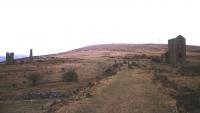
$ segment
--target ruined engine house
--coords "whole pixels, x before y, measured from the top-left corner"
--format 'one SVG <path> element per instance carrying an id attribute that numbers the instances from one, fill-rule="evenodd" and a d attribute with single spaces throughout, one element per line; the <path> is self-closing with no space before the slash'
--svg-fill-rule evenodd
<path id="1" fill-rule="evenodd" d="M 171 65 L 180 64 L 184 63 L 186 60 L 186 41 L 184 37 L 180 35 L 175 38 L 168 40 L 168 51 L 161 56 L 163 57 L 161 57 L 163 62 L 171 64 Z"/>

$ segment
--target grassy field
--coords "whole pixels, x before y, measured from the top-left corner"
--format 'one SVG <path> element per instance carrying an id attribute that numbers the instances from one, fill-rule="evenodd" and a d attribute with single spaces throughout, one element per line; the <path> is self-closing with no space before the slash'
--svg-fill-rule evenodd
<path id="1" fill-rule="evenodd" d="M 69 92 L 72 92 L 80 88 L 85 87 L 97 77 L 102 75 L 105 68 L 111 65 L 112 65 L 113 62 L 109 63 L 102 60 L 100 61 L 93 61 L 95 60 L 87 61 L 82 61 L 70 62 L 70 63 L 64 60 L 63 61 L 62 63 L 55 63 L 52 61 L 38 62 L 23 64 L 4 65 L 0 65 L 0 97 L 1 101 L 0 108 L 0 113 L 12 113 L 16 112 L 17 113 L 26 112 L 30 110 L 31 113 L 37 112 L 42 112 L 41 109 L 43 105 L 52 105 L 48 103 L 52 103 L 52 99 L 50 98 L 39 99 L 39 100 L 33 98 L 34 101 L 28 100 L 24 101 L 21 97 L 28 94 L 36 92 L 37 93 L 60 92 L 64 93 L 65 94 L 69 94 Z M 67 71 L 68 67 L 75 67 L 78 74 L 78 81 L 76 82 L 63 82 L 62 79 L 62 74 Z M 24 77 L 31 72 L 38 72 L 42 76 L 40 80 L 36 86 L 32 86 L 31 83 Z M 42 110 L 47 110 L 48 107 L 46 107 Z M 59 98 L 54 98 L 57 99 L 61 99 Z"/>
<path id="2" fill-rule="evenodd" d="M 125 94 L 119 92 L 125 92 L 126 90 L 122 89 L 133 82 L 137 82 L 134 86 L 130 85 L 129 90 L 131 90 L 135 85 L 140 84 L 138 81 L 143 80 L 145 83 L 145 79 L 150 77 L 152 73 L 157 70 L 158 75 L 162 75 L 162 77 L 167 78 L 167 80 L 172 82 L 164 82 L 159 79 L 159 76 L 156 80 L 152 74 L 152 81 L 156 82 L 161 84 L 161 85 L 148 83 L 147 86 L 151 84 L 152 92 L 153 93 L 158 91 L 154 88 L 159 88 L 163 87 L 167 90 L 167 94 L 170 96 L 172 95 L 176 97 L 183 93 L 178 90 L 174 88 L 173 83 L 180 89 L 184 87 L 194 90 L 198 90 L 200 82 L 200 78 L 198 75 L 194 76 L 186 76 L 192 72 L 186 73 L 181 73 L 180 67 L 175 67 L 173 68 L 166 64 L 163 64 L 151 62 L 151 56 L 159 56 L 166 51 L 166 45 L 155 45 L 151 44 L 143 45 L 132 45 L 124 44 L 114 45 L 105 45 L 91 46 L 64 53 L 43 56 L 39 57 L 35 57 L 34 62 L 30 63 L 19 62 L 11 65 L 0 64 L 0 113 L 21 113 L 25 112 L 30 113 L 36 113 L 45 112 L 54 106 L 55 102 L 62 103 L 63 100 L 68 101 L 74 101 L 73 95 L 77 95 L 78 90 L 86 88 L 92 84 L 92 87 L 98 81 L 104 80 L 105 76 L 105 70 L 110 68 L 115 63 L 122 63 L 125 61 L 134 61 L 139 65 L 138 69 L 146 73 L 141 73 L 142 77 L 137 79 L 138 73 L 134 71 L 127 70 L 127 65 L 126 63 L 122 69 L 124 75 L 119 74 L 120 78 L 116 77 L 116 82 L 111 82 L 110 86 L 104 89 L 106 95 L 112 95 L 117 98 Z M 200 60 L 199 47 L 192 46 L 188 46 L 187 51 L 187 58 L 188 64 L 194 64 L 194 61 L 197 65 Z M 78 75 L 78 82 L 62 82 L 62 74 L 66 72 L 70 67 L 74 67 Z M 51 97 L 39 98 L 35 97 L 25 98 L 24 97 L 33 93 L 47 94 L 52 92 L 55 92 L 65 94 L 65 96 L 61 97 Z M 26 78 L 27 75 L 32 72 L 40 73 L 41 77 L 36 86 L 32 86 L 30 82 Z M 100 99 L 105 94 L 103 93 L 98 96 L 93 98 L 95 99 L 90 102 L 95 102 L 96 97 L 99 103 L 97 106 L 102 103 Z M 65 101 L 60 107 L 56 108 L 56 111 L 63 107 L 68 107 Z M 130 94 L 135 92 L 128 91 L 125 95 L 127 95 L 127 102 Z M 165 101 L 169 101 L 162 98 L 158 98 L 161 102 Z M 138 88 L 143 90 L 148 87 L 143 86 Z M 110 104 L 114 103 L 118 103 L 118 101 L 109 101 Z M 89 108 L 88 104 L 87 107 L 80 108 L 80 110 Z M 138 94 L 149 93 L 147 92 L 140 92 L 140 90 Z M 135 99 L 135 97 L 130 96 L 130 99 Z M 113 97 L 107 96 L 109 97 L 105 96 L 106 99 Z M 151 97 L 154 99 L 149 98 L 152 102 L 155 98 Z M 97 84 L 97 88 L 102 86 Z M 178 105 L 180 108 L 184 105 Z M 164 83 L 171 84 L 173 85 L 167 85 Z M 109 110 L 112 108 L 104 108 Z M 129 103 L 124 103 L 124 106 Z M 125 78 L 121 77 L 125 75 Z M 139 98 L 145 98 L 144 96 Z M 173 100 L 177 101 L 176 98 Z M 157 96 L 153 94 L 152 96 Z M 119 87 L 119 90 L 116 89 Z M 125 82 L 127 79 L 127 83 Z M 75 100 L 77 101 L 77 97 Z"/>

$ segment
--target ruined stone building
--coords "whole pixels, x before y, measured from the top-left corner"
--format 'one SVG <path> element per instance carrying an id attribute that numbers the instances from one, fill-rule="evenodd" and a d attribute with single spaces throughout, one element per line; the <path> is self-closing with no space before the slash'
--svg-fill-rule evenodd
<path id="1" fill-rule="evenodd" d="M 168 63 L 172 65 L 184 63 L 186 60 L 186 41 L 184 37 L 180 35 L 175 38 L 168 40 L 168 51 L 164 54 L 161 56 L 163 62 L 164 62 Z"/>
<path id="2" fill-rule="evenodd" d="M 30 62 L 34 61 L 33 60 L 33 52 L 31 48 L 30 50 L 30 54 L 29 59 L 30 57 Z"/>
<path id="3" fill-rule="evenodd" d="M 14 62 L 14 53 L 12 52 L 8 53 L 10 52 L 6 52 L 6 64 L 13 64 Z"/>

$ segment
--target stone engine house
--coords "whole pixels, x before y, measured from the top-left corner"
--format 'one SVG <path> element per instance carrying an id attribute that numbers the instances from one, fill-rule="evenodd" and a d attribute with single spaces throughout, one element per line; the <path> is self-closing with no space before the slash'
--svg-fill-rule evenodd
<path id="1" fill-rule="evenodd" d="M 168 63 L 172 65 L 179 64 L 181 64 L 185 62 L 186 60 L 186 41 L 184 37 L 180 35 L 175 38 L 168 40 L 168 51 L 162 55 L 162 61 Z"/>
<path id="2" fill-rule="evenodd" d="M 6 53 L 6 64 L 13 64 L 14 62 L 14 53 L 12 51 L 11 53 L 7 52 Z"/>

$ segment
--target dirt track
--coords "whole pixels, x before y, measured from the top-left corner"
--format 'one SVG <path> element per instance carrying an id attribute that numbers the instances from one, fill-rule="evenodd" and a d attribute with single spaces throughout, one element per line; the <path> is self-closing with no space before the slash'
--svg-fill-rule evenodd
<path id="1" fill-rule="evenodd" d="M 111 77 L 106 80 L 102 81 L 96 88 L 95 87 L 92 93 L 93 97 L 79 101 L 73 102 L 63 107 L 56 112 L 58 113 L 176 113 L 175 102 L 169 97 L 165 94 L 160 91 L 156 85 L 152 82 L 151 78 L 151 74 L 148 74 L 147 71 L 140 69 L 125 69 L 117 74 L 117 75 Z"/>

